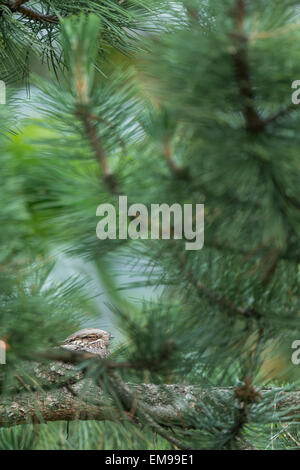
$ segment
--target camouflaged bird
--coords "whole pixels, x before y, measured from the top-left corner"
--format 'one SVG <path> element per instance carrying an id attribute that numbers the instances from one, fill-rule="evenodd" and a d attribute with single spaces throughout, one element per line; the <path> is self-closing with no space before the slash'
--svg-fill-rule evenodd
<path id="1" fill-rule="evenodd" d="M 97 355 L 102 358 L 106 358 L 110 354 L 109 347 L 109 342 L 112 337 L 109 332 L 95 328 L 86 328 L 76 332 L 68 337 L 61 343 L 61 347 L 69 350 L 86 352 Z M 58 361 L 45 364 L 36 363 L 34 370 L 36 378 L 41 382 L 48 384 L 56 384 L 58 385 L 66 380 L 66 377 L 69 378 L 68 382 L 71 383 L 80 380 L 83 376 L 83 372 L 78 370 L 73 364 Z"/>
<path id="2" fill-rule="evenodd" d="M 111 338 L 112 338 L 111 334 L 106 331 L 100 329 L 92 328 L 86 328 L 76 332 L 68 337 L 67 339 L 62 342 L 61 346 L 66 349 L 78 351 L 82 351 L 98 355 L 102 358 L 106 358 L 110 354 L 109 347 L 109 343 Z"/>

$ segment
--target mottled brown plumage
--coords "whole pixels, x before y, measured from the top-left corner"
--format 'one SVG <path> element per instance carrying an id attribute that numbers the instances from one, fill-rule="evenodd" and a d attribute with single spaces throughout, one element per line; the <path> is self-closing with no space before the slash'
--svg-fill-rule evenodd
<path id="1" fill-rule="evenodd" d="M 109 342 L 112 337 L 111 334 L 103 330 L 94 328 L 87 328 L 78 331 L 68 337 L 61 343 L 61 347 L 69 350 L 78 351 L 82 351 L 97 355 L 102 358 L 106 358 L 110 354 L 109 347 Z M 68 378 L 69 386 L 73 380 L 77 381 L 84 377 L 83 372 L 77 369 L 73 364 L 64 362 L 56 361 L 49 364 L 43 364 L 37 363 L 34 370 L 37 378 L 48 383 L 58 384 L 65 381 L 67 376 Z"/>
<path id="2" fill-rule="evenodd" d="M 92 328 L 86 328 L 76 332 L 68 337 L 62 344 L 62 348 L 79 351 L 84 351 L 93 354 L 97 354 L 101 357 L 104 358 L 108 356 L 110 352 L 109 349 L 109 342 L 112 337 L 111 334 L 106 331 L 100 329 Z"/>

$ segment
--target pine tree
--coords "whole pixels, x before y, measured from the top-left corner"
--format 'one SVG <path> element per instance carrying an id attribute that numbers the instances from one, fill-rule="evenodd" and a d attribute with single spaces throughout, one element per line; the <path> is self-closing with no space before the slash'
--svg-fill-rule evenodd
<path id="1" fill-rule="evenodd" d="M 1 105 L 0 296 L 0 337 L 7 344 L 6 363 L 0 370 L 0 448 L 225 449 L 299 449 L 299 368 L 291 361 L 294 341 L 299 339 L 300 263 L 299 229 L 300 190 L 298 107 L 291 101 L 294 80 L 300 79 L 298 2 L 291 0 L 222 0 L 178 0 L 32 1 L 0 1 L 0 79 L 7 83 L 7 105 Z M 126 195 L 130 204 L 198 204 L 205 204 L 205 242 L 202 250 L 186 250 L 186 239 L 97 239 L 97 205 L 111 202 L 117 208 L 119 195 Z M 53 276 L 56 261 L 66 254 L 93 264 L 109 293 L 109 305 L 124 339 L 106 360 L 61 349 L 59 343 L 96 315 L 92 287 L 79 275 L 59 284 Z M 15 89 L 21 84 L 39 89 L 29 101 L 34 114 L 26 117 Z M 128 288 L 156 287 L 154 298 L 131 301 L 124 293 Z M 49 380 L 50 370 L 62 363 L 73 365 L 57 380 Z M 139 271 L 139 281 L 119 281 L 125 262 L 128 278 L 134 267 Z M 46 60 L 50 75 L 33 74 L 30 66 Z M 64 429 L 71 420 L 69 440 Z"/>

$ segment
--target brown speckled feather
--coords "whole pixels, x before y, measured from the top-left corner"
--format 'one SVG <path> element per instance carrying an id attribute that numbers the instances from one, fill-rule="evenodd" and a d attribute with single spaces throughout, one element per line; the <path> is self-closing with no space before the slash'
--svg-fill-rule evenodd
<path id="1" fill-rule="evenodd" d="M 107 332 L 103 330 L 94 328 L 85 328 L 87 329 L 80 330 L 76 332 L 70 336 L 62 343 L 62 347 L 72 350 L 83 351 L 94 354 L 98 354 L 100 357 L 104 358 L 108 356 L 110 352 L 109 349 L 109 342 L 112 336 Z"/>

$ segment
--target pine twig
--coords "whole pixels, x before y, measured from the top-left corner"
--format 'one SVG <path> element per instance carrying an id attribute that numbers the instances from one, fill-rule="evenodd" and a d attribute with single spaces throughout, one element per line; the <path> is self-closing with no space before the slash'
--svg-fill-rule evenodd
<path id="1" fill-rule="evenodd" d="M 288 115 L 292 112 L 297 108 L 297 106 L 293 104 L 290 105 L 271 116 L 264 121 L 265 125 L 273 124 L 275 123 L 282 118 Z"/>
<path id="2" fill-rule="evenodd" d="M 59 20 L 57 16 L 55 15 L 46 15 L 44 14 L 28 8 L 22 5 L 18 7 L 17 7 L 15 11 L 17 11 L 26 17 L 32 20 L 39 22 L 45 22 L 49 23 L 58 24 Z"/>
<path id="3" fill-rule="evenodd" d="M 242 112 L 246 123 L 246 127 L 249 132 L 256 133 L 262 130 L 266 125 L 259 115 L 254 106 L 254 93 L 251 84 L 250 73 L 247 54 L 247 44 L 248 40 L 244 30 L 244 25 L 246 14 L 245 0 L 236 0 L 235 9 L 232 15 L 235 17 L 236 27 L 235 33 L 230 35 L 234 38 L 236 49 L 234 56 L 235 75 L 243 105 Z"/>
<path id="4" fill-rule="evenodd" d="M 292 104 L 265 119 L 261 117 L 255 108 L 254 103 L 255 98 L 252 86 L 251 85 L 250 72 L 247 54 L 247 47 L 248 39 L 244 31 L 244 25 L 246 14 L 246 9 L 245 0 L 236 0 L 235 9 L 233 13 L 236 23 L 236 31 L 229 35 L 235 40 L 236 52 L 234 57 L 235 67 L 235 74 L 240 93 L 243 103 L 243 109 L 242 113 L 246 123 L 246 127 L 249 132 L 258 133 L 264 130 L 268 125 L 273 124 L 296 109 L 296 106 Z"/>
<path id="5" fill-rule="evenodd" d="M 253 318 L 257 320 L 262 319 L 262 313 L 253 308 L 244 308 L 237 305 L 230 299 L 224 296 L 218 292 L 213 291 L 208 288 L 196 278 L 192 270 L 187 273 L 188 278 L 201 294 L 205 297 L 213 304 L 217 304 L 223 309 L 232 311 L 246 318 Z M 183 255 L 180 257 L 183 267 L 186 263 L 186 258 Z"/>
<path id="6" fill-rule="evenodd" d="M 110 192 L 114 195 L 119 195 L 119 190 L 117 180 L 110 170 L 107 161 L 107 156 L 96 130 L 95 121 L 94 117 L 85 106 L 80 106 L 82 107 L 78 107 L 76 114 L 79 118 L 83 124 L 86 135 L 94 152 L 95 156 L 99 163 L 102 169 L 103 174 L 103 178 Z"/>
<path id="7" fill-rule="evenodd" d="M 47 15 L 37 11 L 35 11 L 23 5 L 29 1 L 27 0 L 11 0 L 6 5 L 12 13 L 20 13 L 24 16 L 34 21 L 43 23 L 45 22 L 49 23 L 58 24 L 59 20 L 57 16 L 55 15 Z M 3 11 L 4 10 L 0 11 L 0 16 L 2 15 Z"/>
<path id="8" fill-rule="evenodd" d="M 90 116 L 96 121 L 102 122 L 108 129 L 115 131 L 117 130 L 116 126 L 112 123 L 106 119 L 102 117 L 100 117 L 93 115 Z M 118 135 L 117 138 L 118 141 L 124 153 L 125 153 L 126 149 L 126 145 L 123 139 Z"/>
<path id="9" fill-rule="evenodd" d="M 169 141 L 167 137 L 166 136 L 163 140 L 163 155 L 168 166 L 172 173 L 177 177 L 181 179 L 188 180 L 189 180 L 189 176 L 187 172 L 183 168 L 179 167 L 173 159 L 172 157 L 170 145 Z"/>

